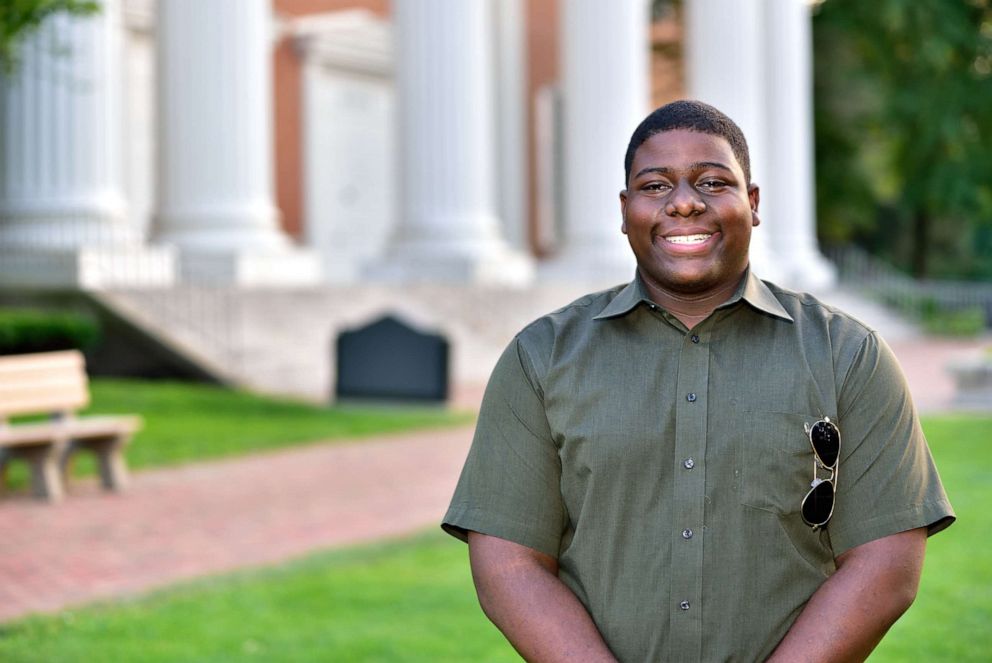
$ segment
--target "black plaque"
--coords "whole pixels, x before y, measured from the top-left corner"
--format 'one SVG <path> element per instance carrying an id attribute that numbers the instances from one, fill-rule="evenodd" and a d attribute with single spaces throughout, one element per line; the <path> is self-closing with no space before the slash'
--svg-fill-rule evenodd
<path id="1" fill-rule="evenodd" d="M 445 401 L 448 396 L 449 343 L 442 335 L 418 331 L 392 315 L 387 315 L 365 326 L 340 333 L 336 343 L 337 374 L 336 395 L 338 399 L 404 400 L 421 401 Z"/>

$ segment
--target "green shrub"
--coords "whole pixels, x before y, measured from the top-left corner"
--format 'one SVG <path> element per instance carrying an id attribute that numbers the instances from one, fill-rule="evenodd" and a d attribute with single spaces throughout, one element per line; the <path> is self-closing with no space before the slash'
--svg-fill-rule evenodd
<path id="1" fill-rule="evenodd" d="M 979 305 L 967 306 L 954 305 L 943 303 L 933 296 L 917 294 L 909 295 L 897 292 L 882 292 L 877 296 L 882 303 L 904 315 L 918 321 L 928 333 L 943 336 L 972 337 L 982 334 L 986 328 L 986 316 L 983 307 Z"/>
<path id="2" fill-rule="evenodd" d="M 977 306 L 959 308 L 942 308 L 938 307 L 931 310 L 924 309 L 922 316 L 922 321 L 925 328 L 929 333 L 940 335 L 957 336 L 977 336 L 985 330 L 985 315 L 983 309 Z"/>
<path id="3" fill-rule="evenodd" d="M 100 336 L 99 327 L 95 319 L 81 313 L 47 311 L 28 309 L 0 309 L 0 355 L 19 354 L 73 349 L 84 350 L 93 345 Z"/>

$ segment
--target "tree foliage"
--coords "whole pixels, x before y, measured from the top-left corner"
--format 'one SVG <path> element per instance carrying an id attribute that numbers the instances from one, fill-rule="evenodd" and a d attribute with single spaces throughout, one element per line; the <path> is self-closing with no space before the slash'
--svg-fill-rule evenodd
<path id="1" fill-rule="evenodd" d="M 99 11 L 100 2 L 93 0 L 0 0 L 0 70 L 9 72 L 15 67 L 17 60 L 17 48 L 21 41 L 40 26 L 45 19 L 54 14 L 64 12 L 79 15 L 91 14 Z"/>
<path id="2" fill-rule="evenodd" d="M 817 204 L 822 242 L 855 242 L 920 276 L 992 279 L 992 158 L 988 149 L 992 142 L 992 0 L 825 0 L 814 17 L 816 96 Z"/>

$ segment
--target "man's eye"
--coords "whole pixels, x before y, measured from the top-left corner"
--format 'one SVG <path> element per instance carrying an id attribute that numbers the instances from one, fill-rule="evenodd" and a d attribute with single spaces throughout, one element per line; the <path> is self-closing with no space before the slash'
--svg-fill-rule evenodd
<path id="1" fill-rule="evenodd" d="M 645 190 L 652 191 L 658 191 L 667 188 L 665 184 L 660 182 L 653 182 L 645 184 L 642 188 Z"/>
<path id="2" fill-rule="evenodd" d="M 700 188 L 711 190 L 718 189 L 727 185 L 723 182 L 718 180 L 707 180 L 699 184 Z"/>

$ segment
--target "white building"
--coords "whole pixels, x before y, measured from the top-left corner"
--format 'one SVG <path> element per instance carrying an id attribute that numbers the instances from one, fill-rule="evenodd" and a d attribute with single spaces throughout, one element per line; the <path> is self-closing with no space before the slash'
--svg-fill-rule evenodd
<path id="1" fill-rule="evenodd" d="M 607 285 L 631 278 L 634 263 L 618 225 L 624 149 L 632 129 L 650 109 L 652 34 L 648 0 L 392 0 L 190 0 L 102 0 L 98 17 L 54 17 L 24 44 L 19 70 L 0 84 L 0 287 L 73 287 L 103 293 L 150 325 L 156 322 L 140 302 L 163 302 L 185 288 L 211 286 L 235 291 L 310 290 L 349 303 L 349 292 L 447 330 L 456 340 L 456 372 L 486 363 L 506 333 L 501 325 L 489 344 L 477 340 L 485 320 L 436 306 L 437 288 L 471 301 L 480 289 L 533 303 L 556 300 L 538 293 Z M 762 186 L 762 225 L 752 237 L 756 272 L 786 285 L 816 289 L 831 283 L 832 271 L 816 247 L 813 201 L 810 15 L 807 0 L 684 0 L 684 20 L 665 19 L 683 45 L 687 91 L 669 83 L 654 102 L 685 94 L 714 104 L 740 123 L 751 145 L 753 178 Z M 367 306 L 339 303 L 312 342 L 373 312 Z M 327 370 L 298 392 L 321 393 L 330 378 Z"/>

